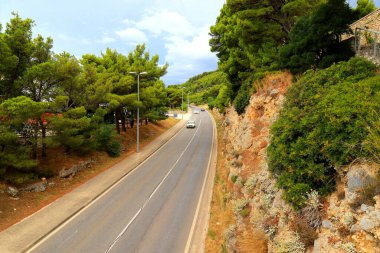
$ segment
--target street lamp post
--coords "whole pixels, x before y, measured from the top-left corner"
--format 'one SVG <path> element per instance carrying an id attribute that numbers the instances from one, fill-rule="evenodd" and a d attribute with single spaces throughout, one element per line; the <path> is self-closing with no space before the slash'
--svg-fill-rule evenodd
<path id="1" fill-rule="evenodd" d="M 137 126 L 136 143 L 136 153 L 139 153 L 139 129 L 140 125 L 139 118 L 139 104 L 137 107 Z M 137 75 L 137 92 L 138 104 L 140 100 L 139 89 L 140 75 L 144 75 L 148 73 L 146 72 L 138 72 L 140 73 L 134 72 L 129 72 L 130 74 Z"/>
<path id="2" fill-rule="evenodd" d="M 187 94 L 187 111 L 189 114 L 189 91 Z"/>
<path id="3" fill-rule="evenodd" d="M 181 90 L 182 90 L 182 102 L 181 106 L 182 114 L 181 112 L 182 116 L 182 120 L 183 118 L 183 111 L 184 113 L 183 108 L 183 86 Z"/>

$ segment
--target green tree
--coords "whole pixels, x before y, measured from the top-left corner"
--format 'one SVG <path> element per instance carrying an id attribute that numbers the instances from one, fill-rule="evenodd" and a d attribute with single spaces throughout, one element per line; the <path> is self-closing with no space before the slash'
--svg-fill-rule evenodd
<path id="1" fill-rule="evenodd" d="M 349 40 L 342 41 L 341 35 L 351 32 L 349 26 L 355 19 L 355 13 L 344 0 L 329 0 L 320 6 L 313 12 L 310 15 L 300 18 L 290 34 L 290 42 L 282 48 L 280 53 L 283 67 L 288 68 L 294 73 L 301 73 L 310 68 L 324 68 L 329 67 L 332 63 L 347 60 L 354 55 L 353 50 Z"/>
<path id="2" fill-rule="evenodd" d="M 216 107 L 223 113 L 225 109 L 225 107 L 229 106 L 230 100 L 231 95 L 232 91 L 230 87 L 226 85 L 223 85 L 220 90 L 219 93 L 214 102 L 214 106 Z"/>
<path id="3" fill-rule="evenodd" d="M 218 65 L 220 70 L 226 73 L 232 85 L 232 95 L 231 99 L 233 99 L 239 94 L 240 98 L 234 102 L 235 107 L 239 107 L 246 106 L 240 103 L 246 100 L 241 99 L 243 91 L 239 93 L 239 90 L 243 83 L 252 83 L 254 79 L 261 77 L 265 71 L 277 70 L 280 66 L 278 60 L 278 49 L 289 40 L 289 34 L 294 24 L 299 17 L 307 14 L 322 2 L 317 0 L 274 1 L 257 0 L 253 1 L 249 0 L 227 0 L 218 17 L 215 25 L 210 28 L 210 33 L 211 37 L 210 41 L 211 51 L 215 52 L 219 60 Z"/>
<path id="4" fill-rule="evenodd" d="M 358 12 L 359 16 L 359 18 L 361 18 L 372 12 L 376 10 L 376 7 L 373 0 L 357 0 L 357 6 L 356 11 Z"/>
<path id="5" fill-rule="evenodd" d="M 0 50 L 5 53 L 3 58 L 3 54 L 0 61 L 1 66 L 0 69 L 0 93 L 5 99 L 20 95 L 22 88 L 16 81 L 19 80 L 29 66 L 33 51 L 32 30 L 34 23 L 31 19 L 23 19 L 16 13 L 12 13 L 13 17 L 7 25 L 4 33 L 0 34 Z"/>
<path id="6" fill-rule="evenodd" d="M 33 179 L 33 171 L 37 166 L 36 160 L 31 160 L 31 155 L 35 158 L 37 154 L 37 135 L 35 129 L 39 123 L 39 119 L 46 109 L 47 105 L 46 103 L 36 102 L 26 97 L 21 96 L 6 100 L 0 105 L 0 116 L 1 120 L 0 125 L 0 155 L 1 159 L 0 166 L 0 177 L 1 173 L 5 179 L 11 182 L 20 184 L 29 179 Z"/>
<path id="7" fill-rule="evenodd" d="M 159 59 L 158 55 L 151 57 L 146 50 L 145 45 L 137 45 L 134 51 L 125 56 L 113 50 L 108 49 L 99 57 L 92 55 L 87 55 L 83 56 L 82 63 L 84 72 L 83 79 L 85 89 L 86 109 L 95 110 L 100 105 L 107 105 L 110 115 L 114 115 L 117 130 L 120 134 L 120 126 L 117 122 L 122 121 L 122 130 L 126 131 L 124 110 L 126 109 L 133 114 L 138 105 L 141 109 L 141 112 L 147 117 L 154 116 L 159 109 L 166 104 L 165 99 L 166 95 L 163 84 L 160 78 L 166 73 L 167 65 L 161 67 L 158 63 Z M 129 72 L 146 72 L 149 74 L 140 76 L 140 103 L 137 102 L 137 79 Z"/>

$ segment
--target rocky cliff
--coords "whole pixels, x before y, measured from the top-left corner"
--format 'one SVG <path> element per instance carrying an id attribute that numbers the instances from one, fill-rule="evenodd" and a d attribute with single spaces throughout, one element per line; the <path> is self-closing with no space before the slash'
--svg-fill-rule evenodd
<path id="1" fill-rule="evenodd" d="M 268 170 L 267 157 L 267 148 L 270 142 L 270 126 L 277 118 L 284 100 L 287 89 L 291 84 L 292 76 L 287 73 L 280 73 L 266 77 L 261 83 L 256 85 L 258 91 L 252 96 L 244 114 L 239 116 L 232 108 L 227 108 L 225 115 L 219 115 L 223 130 L 222 158 L 219 159 L 219 166 L 228 168 L 228 179 L 231 192 L 225 195 L 227 205 L 232 209 L 234 220 L 224 231 L 225 248 L 229 252 L 272 252 L 276 253 L 289 252 L 380 252 L 379 240 L 380 236 L 380 195 L 366 199 L 357 192 L 376 184 L 376 172 L 380 166 L 363 161 L 358 161 L 351 165 L 343 168 L 337 168 L 340 173 L 340 181 L 336 192 L 322 200 L 316 192 L 310 192 L 306 207 L 301 210 L 296 211 L 282 199 L 282 191 L 276 187 L 276 181 Z M 267 242 L 266 247 L 257 248 L 247 241 L 257 239 L 258 235 L 265 235 L 261 238 Z"/>

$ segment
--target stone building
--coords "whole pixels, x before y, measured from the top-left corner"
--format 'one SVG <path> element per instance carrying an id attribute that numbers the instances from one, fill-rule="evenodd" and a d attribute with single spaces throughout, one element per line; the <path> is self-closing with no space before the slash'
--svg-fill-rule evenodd
<path id="1" fill-rule="evenodd" d="M 364 57 L 380 65 L 380 9 L 377 9 L 350 25 L 350 27 L 354 33 L 354 35 L 348 36 L 344 39 L 350 39 L 353 41 L 353 45 L 355 49 L 356 55 Z"/>

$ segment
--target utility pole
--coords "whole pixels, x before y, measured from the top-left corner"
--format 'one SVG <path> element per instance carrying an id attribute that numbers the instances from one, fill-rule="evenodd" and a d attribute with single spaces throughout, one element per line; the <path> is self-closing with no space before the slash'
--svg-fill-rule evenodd
<path id="1" fill-rule="evenodd" d="M 136 145 L 136 153 L 139 153 L 139 129 L 140 125 L 139 118 L 139 105 L 138 105 L 137 110 L 137 122 Z M 138 103 L 139 104 L 140 99 L 139 88 L 140 79 L 140 75 L 144 75 L 148 73 L 146 72 L 139 72 L 141 73 L 133 72 L 129 72 L 130 74 L 137 75 L 137 93 Z"/>

